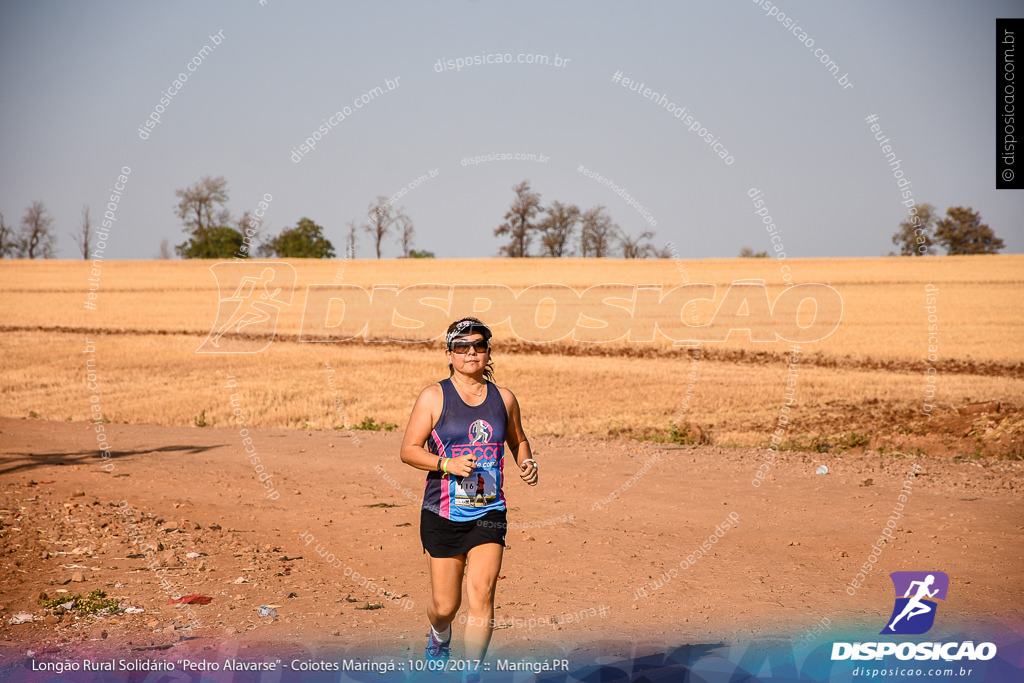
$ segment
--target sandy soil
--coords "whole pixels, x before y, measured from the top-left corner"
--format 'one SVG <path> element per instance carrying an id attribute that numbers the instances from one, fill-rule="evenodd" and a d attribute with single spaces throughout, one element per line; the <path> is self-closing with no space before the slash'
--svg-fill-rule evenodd
<path id="1" fill-rule="evenodd" d="M 170 646 L 132 654 L 154 658 L 232 652 L 360 652 L 413 658 L 423 652 L 428 581 L 417 529 L 423 474 L 399 462 L 400 433 L 262 430 L 250 434 L 272 489 L 260 483 L 237 430 L 108 424 L 106 432 L 114 452 L 105 469 L 90 424 L 0 419 L 0 574 L 0 657 L 8 663 L 31 650 L 44 660 L 84 652 L 125 656 L 135 647 Z M 1018 584 L 1024 564 L 1024 468 L 1019 462 L 885 457 L 874 454 L 779 454 L 760 488 L 752 485 L 764 452 L 710 447 L 667 447 L 651 443 L 534 438 L 542 477 L 535 489 L 510 476 L 506 481 L 511 523 L 498 595 L 492 657 L 558 652 L 657 650 L 669 644 L 710 644 L 755 639 L 796 640 L 827 620 L 822 640 L 844 633 L 877 634 L 892 608 L 891 570 L 943 570 L 951 577 L 950 591 L 934 636 L 975 625 L 1024 633 L 1024 608 L 1005 591 Z M 41 607 L 38 601 L 97 590 L 143 612 L 98 616 L 63 614 Z M 845 589 L 868 558 L 914 466 L 908 501 L 889 542 L 853 597 Z M 169 605 L 169 596 L 209 595 L 209 605 Z M 36 621 L 11 625 L 14 614 L 30 612 Z M 719 529 L 709 554 L 692 555 Z M 277 617 L 258 616 L 259 605 L 275 606 Z M 457 623 L 453 654 L 459 656 L 461 626 Z M 814 474 L 823 463 L 831 472 Z"/>

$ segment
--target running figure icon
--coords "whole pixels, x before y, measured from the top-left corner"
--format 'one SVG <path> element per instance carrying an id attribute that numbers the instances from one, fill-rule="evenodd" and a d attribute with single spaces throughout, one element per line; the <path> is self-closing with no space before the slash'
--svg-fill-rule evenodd
<path id="1" fill-rule="evenodd" d="M 488 422 L 478 419 L 471 424 L 470 428 L 471 444 L 483 443 L 487 443 L 491 438 L 493 430 Z"/>
<path id="2" fill-rule="evenodd" d="M 262 302 L 288 303 L 275 299 L 282 291 L 280 287 L 270 290 L 270 284 L 276 275 L 273 267 L 266 267 L 259 276 L 246 276 L 241 279 L 233 295 L 221 301 L 236 301 L 240 303 L 235 311 L 210 340 L 214 347 L 219 347 L 220 338 L 234 327 L 237 333 L 245 327 L 266 322 L 270 319 L 271 313 L 258 305 Z"/>
<path id="3" fill-rule="evenodd" d="M 915 616 L 931 612 L 934 608 L 923 601 L 924 597 L 932 598 L 938 593 L 940 589 L 928 590 L 935 583 L 935 576 L 929 573 L 924 580 L 911 582 L 903 597 L 910 599 L 897 617 L 889 624 L 888 629 L 895 632 L 895 624 L 905 617 L 908 621 Z M 917 586 L 916 591 L 912 597 L 911 594 Z"/>

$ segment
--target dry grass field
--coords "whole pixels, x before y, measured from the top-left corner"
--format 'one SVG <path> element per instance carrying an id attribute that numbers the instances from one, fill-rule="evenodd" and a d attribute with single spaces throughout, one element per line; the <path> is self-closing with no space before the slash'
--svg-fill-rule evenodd
<path id="1" fill-rule="evenodd" d="M 192 261 L 105 262 L 97 274 L 83 261 L 0 261 L 0 306 L 3 322 L 0 415 L 84 422 L 98 403 L 104 419 L 119 423 L 226 426 L 241 411 L 250 426 L 349 430 L 369 419 L 402 427 L 418 390 L 447 373 L 439 344 L 366 341 L 391 337 L 417 340 L 438 335 L 449 318 L 467 310 L 469 287 L 455 287 L 454 311 L 436 299 L 412 308 L 387 302 L 387 292 L 368 307 L 350 297 L 346 307 L 314 305 L 325 284 L 372 290 L 375 285 L 416 286 L 417 297 L 448 296 L 448 285 L 487 284 L 496 309 L 479 313 L 484 319 L 509 318 L 494 328 L 497 381 L 514 389 L 523 405 L 529 430 L 536 435 L 702 440 L 721 445 L 766 445 L 784 404 L 787 376 L 796 399 L 785 447 L 835 452 L 850 448 L 1021 457 L 1020 397 L 1024 395 L 1024 311 L 1016 303 L 1024 293 L 1024 256 L 788 260 L 794 282 L 828 284 L 839 296 L 821 299 L 820 319 L 839 321 L 827 338 L 802 344 L 795 375 L 787 369 L 791 343 L 752 341 L 745 328 L 762 338 L 784 328 L 790 338 L 814 318 L 811 304 L 770 316 L 766 307 L 787 288 L 776 260 L 647 260 L 543 259 L 291 261 L 275 270 L 279 321 L 225 332 L 222 349 L 257 353 L 195 353 L 238 305 L 227 300 L 238 283 L 238 265 Z M 580 337 L 616 315 L 631 332 L 612 342 L 527 343 L 526 326 L 553 329 L 571 317 L 568 328 Z M 581 301 L 565 293 L 616 282 L 615 297 L 640 284 L 634 316 L 597 296 Z M 680 309 L 678 297 L 657 308 L 657 292 L 697 283 L 716 286 L 697 290 L 706 301 Z M 353 316 L 370 319 L 368 330 L 346 342 L 306 343 L 318 332 L 340 337 Z M 704 342 L 699 353 L 653 331 L 655 324 L 680 331 L 683 323 L 705 326 L 685 330 Z M 955 409 L 979 401 L 1001 401 L 1000 413 L 962 416 Z M 927 286 L 934 297 L 934 359 L 929 363 Z M 926 399 L 928 365 L 935 366 L 935 400 Z M 86 308 L 91 276 L 99 281 L 93 311 Z M 417 332 L 403 312 L 433 324 Z M 501 301 L 532 286 L 536 296 Z M 925 403 L 935 404 L 931 420 L 921 412 Z M 247 274 L 258 275 L 261 266 L 246 263 Z"/>
<path id="2" fill-rule="evenodd" d="M 0 435 L 0 575 L 0 679 L 19 676 L 35 660 L 138 657 L 149 660 L 379 656 L 421 657 L 430 584 L 417 530 L 424 475 L 399 461 L 401 431 L 420 388 L 447 375 L 441 343 L 409 343 L 435 335 L 470 306 L 465 287 L 450 311 L 422 298 L 445 293 L 444 284 L 483 284 L 499 305 L 479 315 L 495 325 L 496 380 L 515 390 L 543 479 L 536 488 L 523 484 L 506 462 L 509 522 L 490 657 L 533 659 L 556 652 L 583 662 L 652 656 L 686 644 L 704 652 L 752 641 L 779 642 L 816 667 L 833 641 L 876 634 L 893 607 L 892 570 L 939 568 L 955 580 L 934 639 L 999 642 L 1000 653 L 1020 652 L 1021 607 L 1006 597 L 1005 582 L 1024 561 L 1020 521 L 1024 516 L 1022 312 L 1024 257 L 793 260 L 794 281 L 828 284 L 839 296 L 768 309 L 784 289 L 778 263 L 765 260 L 692 261 L 542 260 L 295 262 L 267 265 L 160 262 L 106 262 L 93 300 L 86 263 L 0 261 Z M 601 335 L 601 320 L 626 330 L 612 342 L 532 343 L 523 338 L 567 323 L 549 300 L 605 283 L 620 283 L 602 291 L 637 299 L 633 315 L 601 296 L 560 300 L 572 334 Z M 69 613 L 39 602 L 102 589 L 126 611 L 106 615 Z M 811 343 L 755 342 L 749 338 L 813 328 L 818 315 L 839 321 L 828 338 Z M 677 346 L 652 332 L 662 326 L 713 341 Z M 464 656 L 464 624 L 455 623 L 453 657 Z M 890 514 L 903 490 L 913 494 L 897 522 Z M 194 609 L 172 602 L 188 594 L 210 599 Z M 827 618 L 830 630 L 809 644 L 802 639 Z M 781 454 L 765 451 L 782 419 Z M 359 304 L 360 288 L 395 284 Z M 310 308 L 317 291 L 346 299 Z M 693 291 L 709 299 L 684 308 L 680 294 Z M 720 538 L 716 531 L 726 518 L 739 522 Z M 535 286 L 531 303 L 511 296 Z M 260 617 L 259 606 L 274 606 L 278 616 Z M 930 324 L 925 291 L 935 298 Z M 392 599 L 416 603 L 408 612 Z"/>

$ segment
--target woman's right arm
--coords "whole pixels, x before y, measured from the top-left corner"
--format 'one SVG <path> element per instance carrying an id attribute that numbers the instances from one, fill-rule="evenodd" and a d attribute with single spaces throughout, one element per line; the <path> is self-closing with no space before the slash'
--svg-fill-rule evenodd
<path id="1" fill-rule="evenodd" d="M 435 471 L 437 467 L 437 460 L 439 456 L 430 453 L 424 446 L 438 418 L 443 407 L 443 394 L 439 384 L 434 384 L 423 389 L 414 404 L 403 440 L 400 455 L 403 462 L 415 468 L 428 471 Z"/>

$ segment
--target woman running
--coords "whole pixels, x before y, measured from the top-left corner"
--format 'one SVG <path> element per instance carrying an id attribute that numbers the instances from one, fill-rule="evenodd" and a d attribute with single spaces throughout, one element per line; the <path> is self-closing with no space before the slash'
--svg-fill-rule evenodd
<path id="1" fill-rule="evenodd" d="M 468 615 L 465 637 L 465 657 L 469 660 L 482 660 L 489 644 L 493 625 L 495 588 L 501 565 L 507 525 L 503 480 L 504 444 L 508 445 L 518 467 L 520 476 L 528 485 L 537 485 L 538 469 L 522 427 L 519 404 L 510 390 L 494 385 L 490 349 L 491 330 L 479 320 L 468 316 L 449 325 L 445 344 L 451 377 L 426 387 L 415 401 L 401 448 L 401 460 L 428 473 L 421 517 L 420 538 L 427 556 L 432 595 L 426 612 L 431 625 L 426 652 L 428 658 L 447 660 L 450 653 L 451 625 L 461 604 L 463 576 L 467 583 Z"/>

